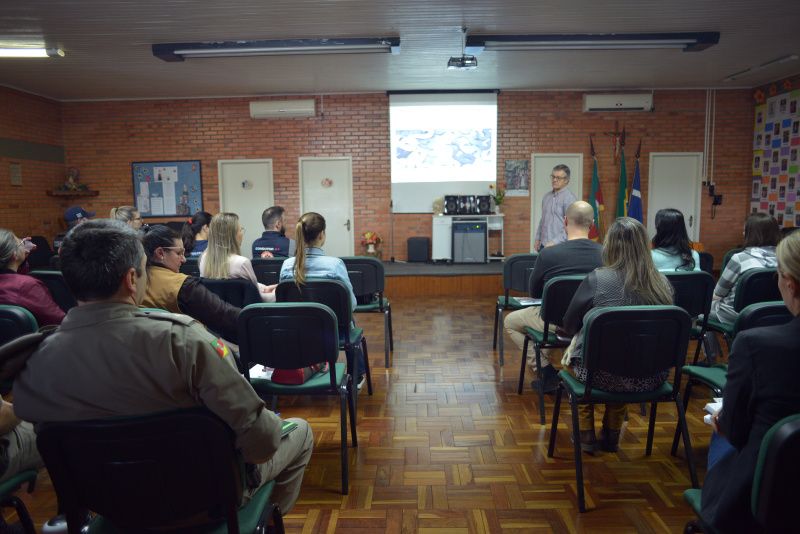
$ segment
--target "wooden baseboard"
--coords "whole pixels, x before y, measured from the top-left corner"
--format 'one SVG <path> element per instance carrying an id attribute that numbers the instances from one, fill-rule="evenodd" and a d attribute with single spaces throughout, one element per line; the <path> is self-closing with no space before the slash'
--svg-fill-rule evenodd
<path id="1" fill-rule="evenodd" d="M 502 293 L 502 274 L 492 275 L 437 276 L 401 276 L 385 277 L 385 295 L 389 297 L 424 296 L 496 296 Z"/>

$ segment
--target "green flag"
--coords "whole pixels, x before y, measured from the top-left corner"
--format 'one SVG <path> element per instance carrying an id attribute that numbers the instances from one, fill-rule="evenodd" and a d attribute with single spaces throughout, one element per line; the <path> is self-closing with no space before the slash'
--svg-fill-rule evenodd
<path id="1" fill-rule="evenodd" d="M 625 159 L 624 146 L 622 146 L 620 150 L 620 169 L 619 186 L 616 215 L 618 217 L 623 217 L 627 216 L 627 200 L 629 197 L 629 193 L 628 189 Z"/>

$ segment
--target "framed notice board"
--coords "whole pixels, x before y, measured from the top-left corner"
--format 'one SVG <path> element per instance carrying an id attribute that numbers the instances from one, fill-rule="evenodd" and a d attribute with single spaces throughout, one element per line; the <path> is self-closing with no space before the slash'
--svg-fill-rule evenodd
<path id="1" fill-rule="evenodd" d="M 201 171 L 201 164 L 199 160 L 183 161 L 137 162 L 131 163 L 134 194 L 134 204 L 143 218 L 154 217 L 189 216 L 203 209 Z"/>

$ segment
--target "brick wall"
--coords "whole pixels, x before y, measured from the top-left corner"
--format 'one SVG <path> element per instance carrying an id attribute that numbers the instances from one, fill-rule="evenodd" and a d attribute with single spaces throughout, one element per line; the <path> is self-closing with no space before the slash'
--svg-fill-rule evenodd
<path id="1" fill-rule="evenodd" d="M 45 190 L 52 190 L 63 182 L 65 174 L 63 164 L 0 156 L 0 227 L 10 229 L 20 237 L 31 235 L 42 235 L 51 237 L 60 231 L 63 226 L 63 210 L 70 205 L 45 194 Z M 60 104 L 54 101 L 6 88 L 0 87 L 0 137 L 17 140 L 54 145 L 63 145 Z M 10 167 L 12 163 L 21 165 L 22 175 L 22 186 L 10 186 Z"/>
<path id="2" fill-rule="evenodd" d="M 217 159 L 271 158 L 273 162 L 276 202 L 286 207 L 289 220 L 299 217 L 298 156 L 349 156 L 353 157 L 355 236 L 367 230 L 377 231 L 385 238 L 384 255 L 405 259 L 407 237 L 432 234 L 429 214 L 394 214 L 394 248 L 391 240 L 389 143 L 388 136 L 388 98 L 382 93 L 317 97 L 317 110 L 324 108 L 324 117 L 284 120 L 250 120 L 248 109 L 249 98 L 73 103 L 62 103 L 63 135 L 68 165 L 80 168 L 83 179 L 102 194 L 87 205 L 103 214 L 114 205 L 132 202 L 131 161 L 186 159 L 202 160 L 205 208 L 212 212 L 218 209 Z M 505 159 L 528 159 L 533 152 L 582 152 L 588 155 L 588 133 L 595 133 L 608 223 L 615 208 L 618 169 L 611 159 L 609 139 L 601 134 L 614 129 L 615 120 L 627 128 L 629 172 L 632 176 L 632 154 L 639 139 L 643 137 L 642 188 L 646 210 L 649 152 L 703 151 L 705 91 L 656 91 L 654 113 L 582 113 L 582 92 L 507 92 L 499 94 L 499 129 L 498 174 L 501 179 Z M 714 220 L 710 218 L 709 198 L 704 193 L 702 202 L 701 241 L 719 262 L 725 251 L 738 243 L 749 197 L 753 106 L 750 90 L 718 92 L 714 175 L 718 192 L 726 197 Z M 508 198 L 504 207 L 507 222 L 506 254 L 527 251 L 530 243 L 530 198 Z M 590 189 L 591 165 L 587 156 L 584 166 L 584 192 Z M 29 115 L 30 121 L 48 123 L 39 111 Z M 15 217 L 26 210 L 21 206 L 14 208 Z M 26 96 L 34 106 L 42 99 Z M 59 105 L 50 103 L 56 115 Z"/>

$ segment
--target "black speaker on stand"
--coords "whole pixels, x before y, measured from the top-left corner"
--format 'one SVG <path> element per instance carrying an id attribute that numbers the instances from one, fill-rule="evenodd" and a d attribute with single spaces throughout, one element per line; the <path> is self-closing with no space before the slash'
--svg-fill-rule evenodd
<path id="1" fill-rule="evenodd" d="M 477 195 L 477 214 L 489 214 L 491 210 L 491 204 L 489 195 Z"/>
<path id="2" fill-rule="evenodd" d="M 459 202 L 458 201 L 458 196 L 452 195 L 445 195 L 444 200 L 444 214 L 449 215 L 454 215 L 458 213 Z"/>

